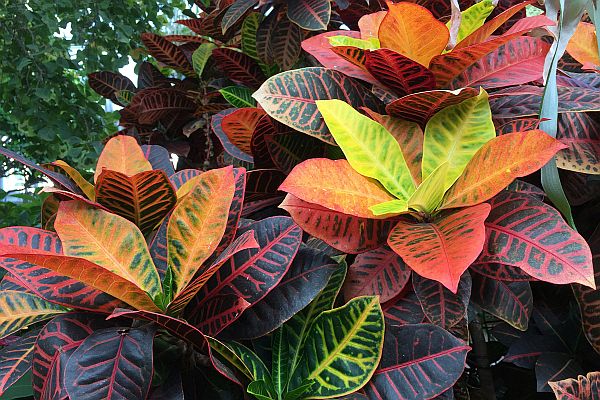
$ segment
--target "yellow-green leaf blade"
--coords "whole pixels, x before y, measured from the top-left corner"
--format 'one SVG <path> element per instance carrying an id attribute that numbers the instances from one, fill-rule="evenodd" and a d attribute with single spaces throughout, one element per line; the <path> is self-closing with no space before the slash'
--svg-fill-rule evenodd
<path id="1" fill-rule="evenodd" d="M 350 46 L 358 48 L 364 50 L 374 50 L 380 48 L 380 43 L 378 39 L 374 37 L 367 39 L 361 39 L 349 37 L 349 36 L 338 35 L 336 36 L 331 36 L 327 38 L 330 44 L 335 47 L 340 46 Z"/>
<path id="2" fill-rule="evenodd" d="M 315 102 L 335 140 L 342 150 L 351 166 L 362 175 L 378 180 L 389 192 L 398 198 L 407 200 L 416 189 L 411 174 L 398 143 L 394 137 L 380 124 L 361 114 L 345 102 L 338 100 L 326 100 Z"/>
<path id="3" fill-rule="evenodd" d="M 405 213 L 409 211 L 408 207 L 408 203 L 404 200 L 399 200 L 395 199 L 397 200 L 393 200 L 377 204 L 370 207 L 369 208 L 374 215 L 379 216 L 385 216 L 385 218 Z"/>
<path id="4" fill-rule="evenodd" d="M 464 101 L 462 103 L 445 108 L 432 117 L 425 127 L 422 169 L 422 175 L 424 180 L 437 168 L 445 162 L 449 164 L 447 176 L 444 184 L 445 189 L 449 188 L 462 172 L 470 160 L 484 144 L 495 137 L 495 129 L 492 119 L 487 93 L 482 90 L 479 95 Z"/>
<path id="5" fill-rule="evenodd" d="M 316 318 L 307 334 L 307 338 L 304 344 L 303 356 L 290 381 L 297 387 L 307 380 L 314 380 L 319 384 L 312 387 L 306 397 L 315 399 L 335 397 L 354 392 L 366 384 L 373 374 L 379 362 L 383 345 L 384 325 L 382 310 L 377 297 L 359 297 L 348 302 L 345 306 L 324 312 Z M 293 384 L 288 390 L 294 390 Z"/>
<path id="6" fill-rule="evenodd" d="M 7 290 L 0 292 L 0 338 L 4 337 L 20 330 L 34 323 L 48 319 L 57 314 L 63 313 L 67 311 L 65 308 L 48 302 L 32 294 Z"/>
<path id="7" fill-rule="evenodd" d="M 492 0 L 484 0 L 478 3 L 477 3 L 465 10 L 461 14 L 461 21 L 457 39 L 457 43 L 461 41 L 483 25 L 488 16 L 492 13 L 495 7 Z M 450 20 L 446 25 L 450 29 Z"/>
<path id="8" fill-rule="evenodd" d="M 432 212 L 439 207 L 441 203 L 446 190 L 444 184 L 448 172 L 449 164 L 446 162 L 441 165 L 430 175 L 422 183 L 408 201 L 408 207 L 412 209 L 428 213 Z"/>
<path id="9" fill-rule="evenodd" d="M 168 251 L 168 264 L 172 271 L 176 287 L 175 296 L 190 282 L 196 272 L 217 247 L 225 231 L 230 207 L 232 202 L 235 190 L 235 178 L 231 167 L 207 171 L 194 179 L 196 184 L 187 195 L 182 199 L 173 212 L 169 220 L 167 229 Z"/>
<path id="10" fill-rule="evenodd" d="M 62 242 L 65 255 L 72 257 L 82 258 L 100 266 L 107 270 L 116 274 L 131 282 L 149 294 L 152 299 L 162 292 L 160 278 L 149 252 L 145 239 L 138 227 L 131 222 L 121 217 L 103 210 L 95 209 L 76 201 L 61 202 L 54 226 Z"/>

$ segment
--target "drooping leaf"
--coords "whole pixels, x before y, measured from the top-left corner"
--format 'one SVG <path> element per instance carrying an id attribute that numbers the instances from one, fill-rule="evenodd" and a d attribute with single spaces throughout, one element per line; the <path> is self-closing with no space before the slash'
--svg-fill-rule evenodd
<path id="1" fill-rule="evenodd" d="M 99 399 L 145 399 L 149 391 L 153 368 L 152 345 L 155 329 L 141 328 L 122 329 L 110 328 L 98 330 L 89 335 L 73 353 L 65 367 L 65 383 L 67 392 L 71 398 Z"/>
<path id="2" fill-rule="evenodd" d="M 327 101 L 319 100 L 317 106 L 336 142 L 340 146 L 352 168 L 364 176 L 376 179 L 392 194 L 402 200 L 407 200 L 415 190 L 415 185 L 399 145 L 392 135 L 380 124 L 361 114 L 350 105 L 340 100 L 331 100 Z"/>
<path id="3" fill-rule="evenodd" d="M 331 4 L 329 0 L 295 0 L 293 1 L 288 1 L 288 5 L 287 14 L 288 18 L 303 29 L 313 31 L 326 30 L 331 16 Z"/>
<path id="4" fill-rule="evenodd" d="M 224 48 L 217 48 L 212 51 L 212 56 L 217 67 L 228 77 L 234 81 L 254 89 L 259 87 L 266 78 L 256 61 L 249 56 L 237 50 L 223 47 Z"/>
<path id="5" fill-rule="evenodd" d="M 30 370 L 31 366 L 33 352 L 35 343 L 40 330 L 32 330 L 19 338 L 14 342 L 4 347 L 0 351 L 0 396 L 6 392 L 6 390 L 14 384 L 24 375 Z"/>
<path id="6" fill-rule="evenodd" d="M 57 172 L 61 172 L 67 175 L 70 179 L 74 181 L 84 194 L 91 200 L 95 200 L 94 186 L 87 181 L 80 173 L 78 170 L 72 167 L 67 163 L 61 160 L 57 160 L 45 166 L 50 169 L 57 169 L 56 173 Z"/>
<path id="7" fill-rule="evenodd" d="M 252 305 L 237 320 L 221 333 L 221 336 L 236 339 L 242 339 L 257 338 L 273 331 L 309 304 L 326 285 L 331 275 L 338 266 L 335 262 L 323 253 L 303 246 L 298 252 L 288 271 L 279 284 L 261 300 Z"/>
<path id="8" fill-rule="evenodd" d="M 466 69 L 449 83 L 448 88 L 455 89 L 470 86 L 475 87 L 480 86 L 486 89 L 523 84 L 538 80 L 542 77 L 544 61 L 550 46 L 539 38 L 527 37 L 520 37 L 512 40 L 490 53 Z"/>
<path id="9" fill-rule="evenodd" d="M 225 231 L 230 207 L 232 202 L 235 190 L 235 181 L 232 167 L 206 171 L 195 179 L 196 183 L 192 190 L 177 206 L 170 217 L 167 230 L 168 252 L 168 263 L 172 270 L 176 289 L 175 294 L 181 292 L 190 281 L 202 264 L 213 252 L 217 247 Z"/>
<path id="10" fill-rule="evenodd" d="M 302 42 L 302 49 L 314 57 L 326 68 L 338 70 L 346 75 L 376 84 L 377 80 L 373 77 L 364 69 L 345 59 L 338 54 L 329 42 L 328 38 L 334 36 L 339 36 L 343 35 L 348 37 L 358 39 L 361 33 L 353 31 L 340 30 L 338 31 L 332 31 L 313 36 L 307 39 Z"/>
<path id="11" fill-rule="evenodd" d="M 360 296 L 378 296 L 381 304 L 393 298 L 401 292 L 410 279 L 411 271 L 400 257 L 387 246 L 383 246 L 376 249 L 358 255 L 353 264 L 349 265 L 348 275 L 344 285 L 343 292 L 345 300 Z"/>
<path id="12" fill-rule="evenodd" d="M 575 60 L 584 65 L 589 64 L 596 65 L 600 65 L 600 57 L 598 53 L 598 45 L 595 26 L 593 24 L 581 21 L 578 25 L 567 46 L 566 50 Z"/>
<path id="13" fill-rule="evenodd" d="M 469 161 L 484 144 L 495 137 L 495 130 L 491 116 L 487 93 L 482 91 L 479 96 L 466 100 L 459 104 L 447 107 L 433 116 L 426 125 L 424 136 L 422 171 L 423 179 L 425 179 L 444 162 L 448 162 L 448 172 L 444 183 L 445 189 L 449 188 L 460 175 Z"/>
<path id="14" fill-rule="evenodd" d="M 122 173 L 106 170 L 99 175 L 96 186 L 97 202 L 108 209 L 132 222 L 139 227 L 143 234 L 148 234 L 153 231 L 162 220 L 173 208 L 178 200 L 174 189 L 164 171 L 157 170 L 142 172 L 130 177 Z"/>
<path id="15" fill-rule="evenodd" d="M 94 183 L 98 180 L 99 175 L 103 172 L 104 169 L 122 173 L 126 175 L 131 176 L 141 172 L 152 170 L 152 166 L 145 156 L 142 150 L 138 144 L 135 138 L 129 136 L 119 135 L 109 140 L 98 159 L 94 176 Z"/>
<path id="16" fill-rule="evenodd" d="M 387 105 L 387 112 L 391 115 L 409 121 L 417 122 L 423 129 L 429 119 L 446 107 L 459 104 L 466 100 L 477 96 L 479 92 L 473 88 L 464 88 L 464 89 L 453 91 L 439 90 L 417 93 L 403 97 Z"/>
<path id="17" fill-rule="evenodd" d="M 382 47 L 391 49 L 427 67 L 433 57 L 442 53 L 449 41 L 449 32 L 446 26 L 435 18 L 430 11 L 423 7 L 407 2 L 388 3 L 389 11 L 380 24 L 378 36 Z"/>
<path id="18" fill-rule="evenodd" d="M 384 352 L 381 361 L 375 374 L 365 389 L 368 398 L 375 399 L 398 398 L 416 400 L 438 396 L 452 386 L 463 373 L 467 353 L 470 349 L 466 344 L 441 328 L 428 324 L 398 326 L 386 326 L 385 341 L 384 347 L 394 351 Z"/>
<path id="19" fill-rule="evenodd" d="M 600 372 L 588 372 L 585 376 L 579 375 L 576 379 L 570 378 L 557 381 L 553 381 L 547 382 L 555 394 L 557 400 L 582 399 L 596 400 L 598 395 L 600 394 Z"/>
<path id="20" fill-rule="evenodd" d="M 438 282 L 434 280 L 424 278 L 414 273 L 412 281 L 415 293 L 420 303 L 427 318 L 430 322 L 447 330 L 461 322 L 466 316 L 471 294 L 471 277 L 468 273 L 464 273 L 460 280 L 457 293 L 453 293 Z"/>
<path id="21" fill-rule="evenodd" d="M 224 116 L 221 121 L 221 129 L 227 136 L 230 142 L 246 154 L 251 155 L 251 141 L 253 133 L 258 122 L 265 114 L 263 110 L 256 108 L 240 108 Z"/>
<path id="22" fill-rule="evenodd" d="M 0 294 L 0 338 L 3 338 L 24 328 L 37 322 L 43 321 L 48 319 L 55 315 L 66 312 L 65 308 L 48 302 L 32 294 L 13 291 L 2 291 Z"/>
<path id="23" fill-rule="evenodd" d="M 244 107 L 256 107 L 256 101 L 252 97 L 253 92 L 249 89 L 242 86 L 230 86 L 219 90 L 221 94 L 232 106 L 241 108 Z"/>
<path id="24" fill-rule="evenodd" d="M 484 203 L 479 205 L 450 212 L 444 211 L 434 217 L 431 222 L 413 222 L 402 220 L 394 227 L 388 239 L 388 243 L 393 250 L 400 255 L 410 268 L 423 277 L 438 281 L 454 293 L 456 293 L 461 275 L 480 254 L 485 238 L 485 229 L 484 222 L 490 211 L 489 204 Z"/>
<path id="25" fill-rule="evenodd" d="M 336 249 L 353 254 L 361 253 L 378 247 L 385 243 L 388 234 L 394 225 L 395 221 L 369 219 L 352 216 L 330 210 L 317 204 L 304 202 L 289 193 L 279 206 L 287 211 L 301 228 L 308 233 L 324 241 Z"/>
<path id="26" fill-rule="evenodd" d="M 318 67 L 313 67 L 284 72 L 269 78 L 253 96 L 269 115 L 280 122 L 302 132 L 318 138 L 330 144 L 334 144 L 333 139 L 315 104 L 315 100 L 342 99 L 348 101 L 355 107 L 365 106 L 377 111 L 381 108 L 376 98 L 362 86 L 340 72 Z"/>
<path id="27" fill-rule="evenodd" d="M 482 276 L 473 272 L 472 277 L 473 281 L 472 300 L 474 302 L 485 311 L 501 319 L 516 328 L 523 331 L 527 330 L 529 320 L 533 307 L 533 296 L 529 282 L 506 282 Z"/>
<path id="28" fill-rule="evenodd" d="M 378 182 L 357 173 L 346 160 L 332 160 L 321 158 L 308 160 L 296 166 L 278 189 L 287 192 L 304 201 L 319 204 L 334 211 L 365 218 L 377 218 L 369 209 L 370 206 L 384 202 L 393 200 L 393 198 Z"/>
<path id="29" fill-rule="evenodd" d="M 349 302 L 343 307 L 324 312 L 317 317 L 308 332 L 306 341 L 304 345 L 304 355 L 291 378 L 291 390 L 298 387 L 306 380 L 315 380 L 319 384 L 312 387 L 309 393 L 311 397 L 325 397 L 338 396 L 356 391 L 368 382 L 377 367 L 382 352 L 384 326 L 383 315 L 378 299 L 374 297 L 360 297 Z"/>
<path id="30" fill-rule="evenodd" d="M 193 52 L 192 57 L 192 62 L 194 70 L 199 77 L 201 77 L 204 71 L 206 65 L 212 54 L 212 52 L 217 46 L 213 43 L 203 43 Z"/>
<path id="31" fill-rule="evenodd" d="M 429 70 L 417 62 L 399 53 L 393 51 L 389 49 L 384 48 L 365 52 L 366 60 L 365 65 L 368 71 L 381 83 L 385 86 L 391 89 L 399 96 L 403 96 L 414 93 L 432 90 L 436 88 L 435 78 Z"/>
<path id="32" fill-rule="evenodd" d="M 535 278 L 557 284 L 578 283 L 595 288 L 591 249 L 580 235 L 569 227 L 557 211 L 534 197 L 506 191 L 499 194 L 491 200 L 492 210 L 486 222 L 486 242 L 478 262 L 494 262 L 516 266 Z"/>
<path id="33" fill-rule="evenodd" d="M 564 145 L 541 130 L 530 130 L 532 131 L 517 132 L 495 137 L 483 145 L 470 160 L 461 175 L 447 193 L 441 208 L 446 208 L 470 206 L 488 200 L 509 185 L 514 179 L 531 174 L 540 168 L 560 150 Z"/>
<path id="34" fill-rule="evenodd" d="M 188 60 L 184 52 L 180 48 L 159 35 L 146 32 L 141 34 L 141 39 L 148 52 L 158 61 L 186 75 L 194 78 L 196 74 L 192 65 Z"/>
<path id="35" fill-rule="evenodd" d="M 132 223 L 119 216 L 100 210 L 93 209 L 75 201 L 61 202 L 56 221 L 56 229 L 63 242 L 65 256 L 82 258 L 123 278 L 149 294 L 153 298 L 161 292 L 161 285 L 159 276 L 153 263 L 144 238 L 139 229 Z M 76 263 L 75 259 L 70 263 Z"/>

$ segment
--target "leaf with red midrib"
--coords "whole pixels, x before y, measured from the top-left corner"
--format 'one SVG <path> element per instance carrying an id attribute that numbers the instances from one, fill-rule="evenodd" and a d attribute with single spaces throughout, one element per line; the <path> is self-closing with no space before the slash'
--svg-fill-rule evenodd
<path id="1" fill-rule="evenodd" d="M 266 78 L 257 62 L 245 54 L 229 48 L 215 48 L 212 53 L 215 64 L 224 74 L 232 80 L 240 83 L 254 89 L 258 88 Z"/>
<path id="2" fill-rule="evenodd" d="M 4 347 L 0 351 L 0 396 L 30 370 L 31 366 L 33 350 L 39 331 L 33 330 L 20 337 L 14 342 Z"/>
<path id="3" fill-rule="evenodd" d="M 600 372 L 588 372 L 586 376 L 580 375 L 575 379 L 566 379 L 548 383 L 556 396 L 557 400 L 571 400 L 575 399 L 598 400 L 600 393 Z"/>
<path id="4" fill-rule="evenodd" d="M 425 314 L 430 322 L 447 330 L 460 323 L 466 317 L 469 301 L 471 294 L 471 276 L 466 271 L 461 278 L 457 293 L 455 294 L 451 292 L 437 281 L 421 277 L 417 274 L 413 274 L 413 287 Z"/>
<path id="5" fill-rule="evenodd" d="M 258 108 L 240 108 L 224 116 L 221 121 L 221 129 L 227 136 L 232 144 L 248 155 L 252 155 L 251 144 L 252 136 L 259 121 L 265 115 L 264 111 Z"/>
<path id="6" fill-rule="evenodd" d="M 160 62 L 183 73 L 187 76 L 194 77 L 196 76 L 194 69 L 182 50 L 177 46 L 171 43 L 162 37 L 153 33 L 146 32 L 141 34 L 141 39 L 150 54 Z"/>

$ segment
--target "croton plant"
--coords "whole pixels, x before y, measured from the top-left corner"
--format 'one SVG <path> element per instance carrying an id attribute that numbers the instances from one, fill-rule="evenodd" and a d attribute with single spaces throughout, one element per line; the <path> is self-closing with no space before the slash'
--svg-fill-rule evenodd
<path id="1" fill-rule="evenodd" d="M 147 53 L 155 59 L 141 63 L 137 85 L 118 73 L 103 71 L 89 75 L 90 87 L 120 106 L 121 130 L 106 142 L 94 171 L 79 171 L 60 160 L 41 165 L 0 147 L 0 153 L 38 171 L 54 183 L 42 207 L 40 226 L 0 228 L 0 266 L 5 272 L 0 287 L 0 393 L 15 399 L 14 389 L 26 387 L 35 399 L 230 399 L 287 400 L 323 398 L 356 399 L 532 399 L 539 392 L 553 392 L 560 399 L 593 399 L 600 386 L 600 290 L 595 290 L 600 271 L 600 179 L 600 88 L 598 47 L 593 23 L 597 13 L 594 2 L 486 0 L 415 1 L 317 0 L 198 0 L 199 16 L 178 22 L 191 31 L 176 35 L 141 34 Z"/>

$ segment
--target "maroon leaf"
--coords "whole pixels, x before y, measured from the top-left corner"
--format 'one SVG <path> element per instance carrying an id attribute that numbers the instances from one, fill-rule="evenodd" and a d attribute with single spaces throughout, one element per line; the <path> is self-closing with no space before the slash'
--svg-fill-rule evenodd
<path id="1" fill-rule="evenodd" d="M 488 278 L 494 279 L 507 282 L 525 282 L 535 280 L 537 280 L 524 272 L 519 268 L 509 265 L 497 263 L 477 263 L 477 262 L 471 265 L 470 269 L 478 274 Z"/>
<path id="2" fill-rule="evenodd" d="M 308 159 L 324 157 L 326 155 L 327 145 L 321 141 L 315 138 L 302 135 L 297 132 L 281 134 L 265 137 L 265 145 L 272 161 L 278 169 L 287 174 L 289 174 L 295 166 Z"/>
<path id="3" fill-rule="evenodd" d="M 343 289 L 344 298 L 349 300 L 356 297 L 368 295 L 368 296 L 377 295 L 382 303 L 392 299 L 400 293 L 409 281 L 412 272 L 406 265 L 398 255 L 387 246 L 383 246 L 378 248 L 358 255 L 353 264 L 348 267 L 348 274 Z"/>
<path id="4" fill-rule="evenodd" d="M 331 5 L 330 0 L 288 0 L 288 7 L 287 14 L 288 18 L 303 29 L 315 31 L 322 30 L 326 30 L 329 23 L 331 11 Z"/>
<path id="5" fill-rule="evenodd" d="M 319 205 L 302 201 L 292 195 L 288 194 L 280 206 L 289 213 L 297 224 L 306 232 L 324 241 L 335 249 L 352 254 L 357 254 L 377 248 L 386 243 L 387 236 L 397 221 L 393 220 L 378 220 L 355 217 L 330 210 Z"/>
<path id="6" fill-rule="evenodd" d="M 35 343 L 39 333 L 38 329 L 26 333 L 15 341 L 0 350 L 0 396 L 11 386 L 21 378 L 26 373 L 31 369 L 32 357 Z"/>
<path id="7" fill-rule="evenodd" d="M 149 88 L 154 87 L 170 87 L 170 80 L 161 73 L 159 69 L 152 64 L 144 60 L 140 66 L 138 73 L 138 85 L 139 89 Z"/>
<path id="8" fill-rule="evenodd" d="M 409 283 L 403 292 L 398 295 L 394 298 L 382 305 L 386 322 L 386 326 L 391 325 L 400 326 L 410 324 L 419 324 L 427 321 L 427 320 L 420 302 L 410 283 Z"/>
<path id="9" fill-rule="evenodd" d="M 147 92 L 141 97 L 141 101 L 137 110 L 139 123 L 145 125 L 151 125 L 156 123 L 166 116 L 179 112 L 193 112 L 197 107 L 193 100 L 187 97 L 186 92 L 171 88 L 163 88 L 154 90 Z"/>
<path id="10" fill-rule="evenodd" d="M 290 70 L 297 62 L 301 52 L 301 44 L 303 37 L 303 33 L 298 25 L 294 24 L 287 19 L 280 19 L 274 26 L 271 36 L 271 48 L 272 56 L 277 65 L 284 70 Z M 330 0 L 324 0 L 328 3 Z M 300 1 L 292 3 L 299 3 Z"/>
<path id="11" fill-rule="evenodd" d="M 365 391 L 370 399 L 411 399 L 415 400 L 432 398 L 444 392 L 452 386 L 463 373 L 467 352 L 471 349 L 466 344 L 441 328 L 428 324 L 400 326 L 386 326 L 384 346 L 387 350 L 383 353 L 379 366 L 370 382 L 365 386 Z"/>
<path id="12" fill-rule="evenodd" d="M 492 210 L 486 222 L 486 240 L 483 251 L 477 262 L 490 262 L 516 266 L 537 279 L 557 284 L 572 283 L 579 283 L 595 288 L 592 264 L 592 256 L 588 245 L 578 233 L 570 228 L 556 210 L 531 196 L 506 191 L 501 193 L 491 200 Z"/>
<path id="13" fill-rule="evenodd" d="M 88 84 L 92 89 L 102 96 L 121 106 L 125 106 L 127 104 L 122 104 L 117 97 L 117 93 L 120 91 L 127 91 L 134 92 L 136 91 L 136 87 L 130 79 L 118 73 L 107 71 L 102 71 L 98 72 L 95 72 L 88 75 Z"/>
<path id="14" fill-rule="evenodd" d="M 428 320 L 432 323 L 448 330 L 459 323 L 466 317 L 468 307 L 471 294 L 471 277 L 468 272 L 463 274 L 460 280 L 457 293 L 453 293 L 438 282 L 430 279 L 424 278 L 414 273 L 412 281 L 414 290 L 419 301 Z"/>
<path id="15" fill-rule="evenodd" d="M 222 28 L 223 34 L 232 26 L 250 9 L 258 3 L 258 0 L 237 0 L 239 1 L 234 1 L 225 13 L 221 21 Z"/>
<path id="16" fill-rule="evenodd" d="M 533 307 L 533 296 L 529 282 L 505 282 L 473 273 L 472 276 L 473 281 L 472 300 L 485 311 L 501 319 L 514 327 L 523 331 L 527 330 L 529 320 Z"/>
<path id="17" fill-rule="evenodd" d="M 222 124 L 224 118 L 232 114 L 239 109 L 231 108 L 220 112 L 212 116 L 211 123 L 211 127 L 213 131 L 221 143 L 225 151 L 233 157 L 240 160 L 250 163 L 254 161 L 252 156 L 246 153 L 239 148 L 231 142 L 228 136 L 223 129 Z"/>
<path id="18" fill-rule="evenodd" d="M 251 304 L 245 299 L 234 294 L 220 294 L 209 298 L 204 302 L 202 306 L 195 309 L 194 318 L 196 322 L 196 327 L 205 334 L 211 336 L 216 336 L 224 329 L 234 322 Z"/>
<path id="19" fill-rule="evenodd" d="M 414 61 L 392 50 L 386 48 L 366 52 L 366 61 L 365 65 L 369 72 L 381 83 L 394 91 L 397 95 L 402 96 L 418 92 L 434 90 L 436 87 L 435 78 L 432 72 L 425 67 Z"/>
<path id="20" fill-rule="evenodd" d="M 212 53 L 215 64 L 225 75 L 234 81 L 254 89 L 258 88 L 266 78 L 257 63 L 252 58 L 241 52 L 228 48 L 215 48 Z"/>
<path id="21" fill-rule="evenodd" d="M 108 328 L 95 331 L 85 339 L 73 353 L 69 359 L 65 368 L 65 385 L 70 398 L 95 400 L 106 399 L 145 399 L 149 392 L 153 369 L 153 356 L 152 352 L 155 329 L 146 328 Z"/>
<path id="22" fill-rule="evenodd" d="M 170 67 L 179 71 L 187 76 L 195 77 L 196 75 L 192 65 L 182 50 L 175 45 L 158 35 L 146 32 L 141 35 L 141 39 L 143 43 L 153 57 L 160 62 L 165 64 Z"/>

